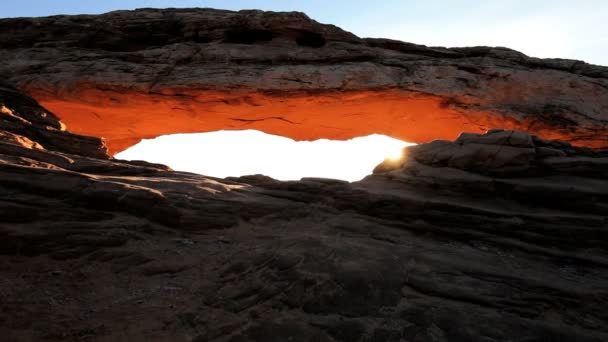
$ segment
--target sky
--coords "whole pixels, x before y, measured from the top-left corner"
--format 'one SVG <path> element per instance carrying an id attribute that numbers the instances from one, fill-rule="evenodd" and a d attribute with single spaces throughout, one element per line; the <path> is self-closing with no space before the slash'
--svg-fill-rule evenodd
<path id="1" fill-rule="evenodd" d="M 340 179 L 351 181 L 359 180 L 370 174 L 374 167 L 386 158 L 397 158 L 406 144 L 402 141 L 378 134 L 342 141 L 322 140 L 297 142 L 288 138 L 267 134 L 253 130 L 243 131 L 223 131 L 200 134 L 178 134 L 145 140 L 136 146 L 121 153 L 117 157 L 124 159 L 142 159 L 141 156 L 146 156 L 148 162 L 164 163 L 175 169 L 219 177 L 236 176 L 255 174 L 271 175 L 274 179 L 295 180 L 305 177 L 316 177 Z M 182 146 L 199 146 L 191 153 L 175 153 L 175 145 Z"/>
<path id="2" fill-rule="evenodd" d="M 69 0 L 23 0 L 13 1 L 1 0 L 0 5 L 0 17 L 41 16 L 60 14 L 97 14 L 114 10 L 147 7 L 208 7 L 234 10 L 253 9 L 280 11 L 302 11 L 317 21 L 336 25 L 361 37 L 383 37 L 432 46 L 505 46 L 535 57 L 579 59 L 593 64 L 608 65 L 608 0 L 451 0 L 394 0 L 372 1 L 307 0 L 303 1 L 279 0 L 251 1 L 245 0 L 227 1 L 183 0 L 107 0 L 91 1 Z M 255 173 L 261 173 L 280 179 L 298 179 L 303 176 L 317 176 L 353 180 L 357 177 L 370 173 L 374 166 L 385 157 L 395 153 L 395 146 L 402 143 L 387 137 L 372 136 L 349 142 L 322 141 L 297 143 L 285 138 L 265 135 L 254 131 L 241 131 L 167 136 L 143 142 L 117 156 L 128 159 L 141 159 L 168 164 L 176 169 L 221 177 Z M 174 151 L 187 151 L 184 155 L 198 154 L 198 159 L 185 162 Z M 247 160 L 246 167 L 237 163 L 238 159 Z M 285 158 L 298 156 L 287 163 Z"/>

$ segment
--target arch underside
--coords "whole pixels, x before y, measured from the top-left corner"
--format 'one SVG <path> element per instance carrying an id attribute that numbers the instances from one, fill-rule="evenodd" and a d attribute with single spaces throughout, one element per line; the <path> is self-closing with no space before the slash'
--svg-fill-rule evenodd
<path id="1" fill-rule="evenodd" d="M 181 94 L 174 91 L 143 93 L 121 89 L 104 90 L 94 87 L 88 88 L 84 86 L 70 96 L 54 96 L 34 90 L 28 91 L 44 106 L 59 116 L 72 132 L 104 138 L 111 154 L 115 154 L 145 139 L 168 134 L 253 129 L 298 140 L 310 140 L 323 139 L 344 140 L 376 133 L 415 143 L 422 143 L 437 139 L 453 139 L 463 132 L 482 132 L 494 127 L 532 131 L 554 139 L 571 140 L 569 136 L 541 123 L 477 109 L 465 108 L 458 104 L 451 103 L 442 97 L 394 89 L 322 92 L 300 92 L 272 93 L 240 91 L 193 90 Z"/>
<path id="2" fill-rule="evenodd" d="M 253 11 L 230 12 L 207 9 L 143 9 L 108 13 L 97 16 L 66 16 L 6 19 L 0 22 L 0 72 L 4 80 L 19 88 L 57 115 L 72 132 L 105 138 L 111 153 L 116 153 L 144 139 L 166 134 L 246 129 L 254 129 L 299 140 L 327 139 L 345 139 L 377 133 L 420 144 L 438 138 L 453 139 L 461 132 L 482 132 L 491 128 L 519 129 L 548 138 L 565 140 L 574 144 L 596 148 L 607 148 L 608 68 L 573 60 L 533 58 L 508 48 L 494 47 L 447 48 L 425 46 L 379 38 L 360 38 L 335 26 L 318 23 L 301 13 L 284 13 Z"/>

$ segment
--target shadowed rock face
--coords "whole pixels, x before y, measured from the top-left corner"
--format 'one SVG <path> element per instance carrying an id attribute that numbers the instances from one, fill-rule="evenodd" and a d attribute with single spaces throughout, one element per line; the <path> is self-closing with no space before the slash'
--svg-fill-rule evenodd
<path id="1" fill-rule="evenodd" d="M 119 11 L 96 16 L 62 16 L 0 20 L 0 73 L 57 115 L 76 133 L 105 137 L 111 153 L 119 152 L 145 138 L 152 138 L 163 134 L 212 131 L 224 129 L 254 129 L 299 140 L 324 138 L 345 139 L 376 133 L 418 143 L 427 142 L 437 138 L 455 139 L 461 131 L 481 133 L 493 127 L 522 130 L 582 146 L 607 148 L 608 68 L 571 60 L 531 58 L 507 48 L 434 48 L 383 39 L 362 39 L 331 25 L 320 24 L 300 13 L 280 13 L 256 11 L 235 12 L 206 9 L 142 9 L 135 11 Z"/>
<path id="2" fill-rule="evenodd" d="M 54 151 L 105 159 L 109 157 L 105 142 L 100 138 L 77 135 L 65 130 L 65 126 L 55 115 L 39 105 L 35 100 L 23 94 L 12 86 L 0 80 L 0 132 L 3 142 L 8 142 L 34 150 L 42 150 L 46 148 Z"/>
<path id="3" fill-rule="evenodd" d="M 608 341 L 608 183 L 608 154 L 538 137 L 521 131 L 493 130 L 485 134 L 461 134 L 455 142 L 437 141 L 405 149 L 402 158 L 380 164 L 372 175 L 356 183 L 322 179 L 281 182 L 261 175 L 222 179 L 175 171 L 161 165 L 108 158 L 101 139 L 70 134 L 54 115 L 8 85 L 0 88 L 0 332 L 6 341 L 49 340 L 232 341 Z"/>

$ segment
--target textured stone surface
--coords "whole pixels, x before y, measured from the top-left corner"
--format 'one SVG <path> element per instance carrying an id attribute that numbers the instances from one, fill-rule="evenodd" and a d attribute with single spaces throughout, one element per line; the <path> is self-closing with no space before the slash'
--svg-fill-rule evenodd
<path id="1" fill-rule="evenodd" d="M 39 105 L 36 101 L 20 92 L 10 85 L 0 81 L 0 135 L 0 142 L 11 142 L 32 149 L 41 149 L 48 148 L 55 151 L 101 158 L 108 158 L 108 153 L 104 141 L 99 138 L 78 135 L 65 131 L 65 126 L 55 115 Z"/>
<path id="2" fill-rule="evenodd" d="M 2 122 L 21 122 L 22 126 L 0 126 L 0 334 L 5 341 L 51 340 L 147 341 L 608 341 L 608 191 L 606 153 L 512 131 L 493 130 L 485 135 L 463 134 L 454 142 L 438 141 L 406 149 L 401 159 L 379 165 L 375 174 L 355 183 L 323 179 L 281 182 L 260 175 L 221 180 L 172 170 L 161 165 L 116 160 L 100 154 L 101 140 L 71 134 L 47 111 L 13 89 L 1 87 Z M 74 150 L 53 141 L 49 130 L 76 142 L 84 140 L 92 142 Z"/>
<path id="3" fill-rule="evenodd" d="M 607 147 L 608 68 L 571 60 L 531 58 L 511 49 L 486 47 L 450 48 L 429 47 L 383 39 L 362 39 L 331 25 L 320 24 L 299 13 L 279 13 L 256 11 L 233 12 L 207 9 L 144 9 L 136 11 L 121 11 L 95 16 L 0 19 L 0 74 L 27 92 L 56 114 L 76 133 L 105 137 L 113 154 L 143 139 L 171 133 L 213 131 L 223 129 L 255 129 L 300 140 L 324 138 L 343 139 L 377 133 L 419 143 L 439 138 L 454 139 L 463 131 L 480 133 L 494 127 L 522 130 L 588 147 Z"/>
<path id="4" fill-rule="evenodd" d="M 449 167 L 481 174 L 505 177 L 518 176 L 532 176 L 536 174 L 547 175 L 551 174 L 570 175 L 579 174 L 588 175 L 592 173 L 601 177 L 608 176 L 608 151 L 595 151 L 591 149 L 582 147 L 576 147 L 566 142 L 558 141 L 548 141 L 521 131 L 494 129 L 483 135 L 468 133 L 461 134 L 454 142 L 439 140 L 405 149 L 402 154 L 409 159 L 393 160 L 387 160 L 375 168 L 378 173 L 404 168 L 408 168 L 412 161 L 435 167 Z"/>

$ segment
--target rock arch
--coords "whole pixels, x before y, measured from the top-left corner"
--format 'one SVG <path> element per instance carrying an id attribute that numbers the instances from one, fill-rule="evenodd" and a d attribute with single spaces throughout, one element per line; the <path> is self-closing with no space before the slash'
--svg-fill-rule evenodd
<path id="1" fill-rule="evenodd" d="M 343 139 L 378 133 L 417 143 L 426 142 L 438 138 L 453 139 L 462 131 L 481 132 L 493 127 L 524 130 L 550 138 L 596 148 L 608 148 L 608 68 L 570 60 L 532 58 L 507 48 L 434 48 L 384 39 L 362 39 L 331 25 L 320 24 L 301 13 L 280 13 L 256 11 L 235 12 L 204 9 L 143 9 L 135 11 L 119 11 L 97 16 L 64 16 L 0 20 L 0 57 L 4 60 L 0 73 L 60 117 L 74 133 L 104 137 L 112 153 L 125 149 L 143 139 L 171 133 L 202 132 L 226 129 L 255 129 L 300 140 L 324 138 Z"/>

